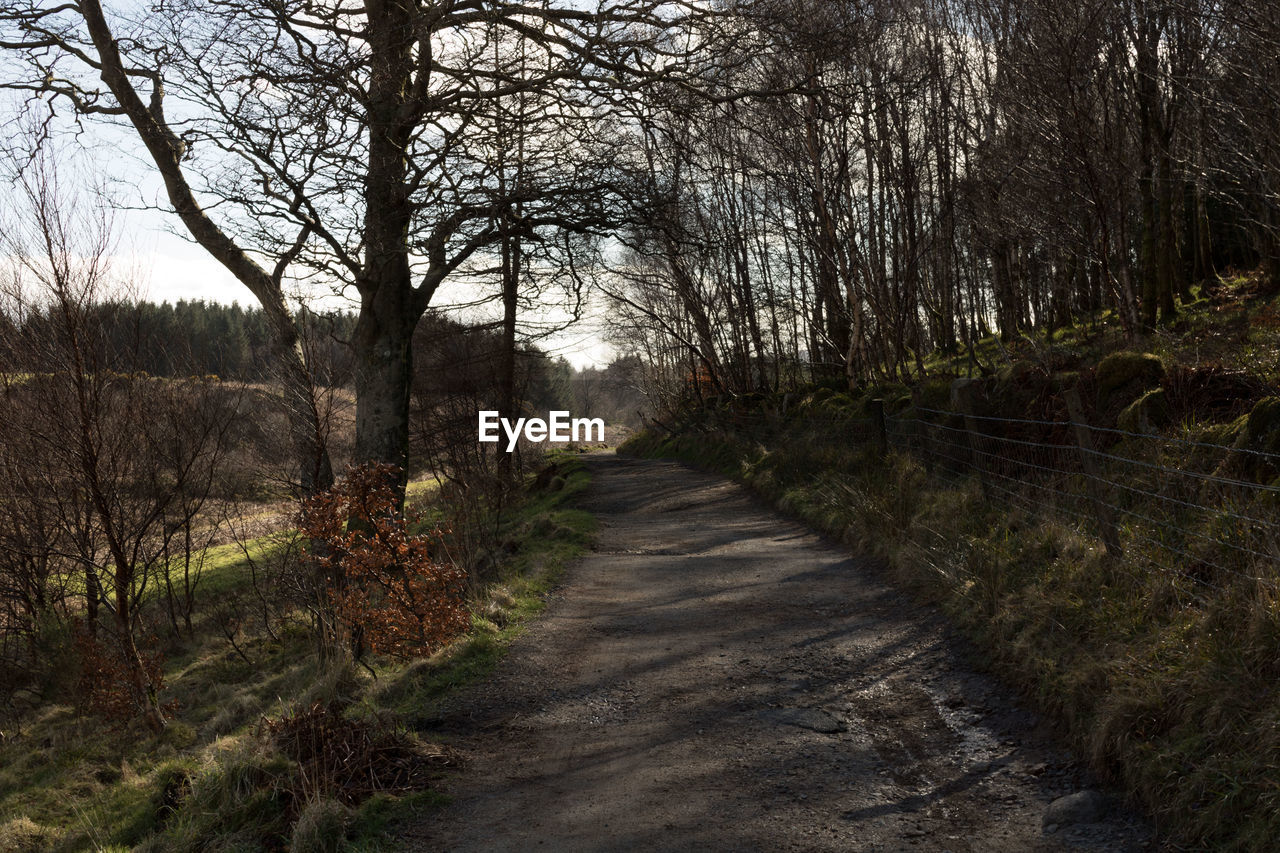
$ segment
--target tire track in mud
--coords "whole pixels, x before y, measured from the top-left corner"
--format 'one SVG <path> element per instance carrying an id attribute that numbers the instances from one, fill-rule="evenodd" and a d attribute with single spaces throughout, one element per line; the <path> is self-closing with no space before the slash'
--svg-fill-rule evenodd
<path id="1" fill-rule="evenodd" d="M 990 679 L 972 670 L 938 614 L 913 603 L 886 584 L 875 567 L 760 505 L 733 483 L 672 463 L 600 455 L 587 458 L 594 482 L 583 504 L 602 521 L 598 549 L 571 568 L 545 614 L 520 638 L 492 678 L 454 697 L 436 722 L 436 734 L 462 752 L 465 767 L 446 784 L 452 804 L 418 821 L 400 840 L 408 850 L 775 850 L 1122 851 L 1154 849 L 1147 826 L 1120 807 L 1103 821 L 1046 832 L 1041 819 L 1048 802 L 1090 784 L 1045 725 Z"/>

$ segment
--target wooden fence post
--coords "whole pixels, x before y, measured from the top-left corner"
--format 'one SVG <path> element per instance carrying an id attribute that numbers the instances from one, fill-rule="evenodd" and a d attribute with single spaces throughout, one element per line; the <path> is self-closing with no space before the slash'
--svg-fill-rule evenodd
<path id="1" fill-rule="evenodd" d="M 922 457 L 926 472 L 930 477 L 934 472 L 932 437 L 929 428 L 920 410 L 922 397 L 919 387 L 913 387 L 911 392 L 912 396 L 912 404 L 916 411 L 915 426 L 915 436 L 918 454 Z"/>
<path id="2" fill-rule="evenodd" d="M 991 491 L 986 472 L 986 466 L 979 444 L 980 431 L 974 413 L 974 406 L 972 396 L 975 380 L 960 379 L 953 382 L 951 390 L 952 405 L 960 409 L 963 415 L 966 433 L 974 468 L 979 480 L 980 487 L 986 500 L 991 501 Z"/>
<path id="3" fill-rule="evenodd" d="M 871 399 L 869 403 L 874 436 L 878 452 L 882 456 L 887 455 L 887 433 L 883 398 Z"/>
<path id="4" fill-rule="evenodd" d="M 1091 432 L 1084 416 L 1078 392 L 1074 388 L 1065 390 L 1062 395 L 1071 419 L 1083 471 L 1086 475 L 1089 495 L 1094 506 L 1096 519 L 1108 554 L 1114 558 L 1120 558 L 1123 554 L 1112 508 L 1104 499 L 1101 480 L 1101 471 L 1094 454 Z"/>

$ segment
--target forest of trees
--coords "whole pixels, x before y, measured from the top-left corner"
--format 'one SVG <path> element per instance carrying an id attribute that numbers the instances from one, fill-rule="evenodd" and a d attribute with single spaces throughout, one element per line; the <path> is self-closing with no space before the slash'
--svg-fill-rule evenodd
<path id="1" fill-rule="evenodd" d="M 197 300 L 158 303 L 107 298 L 84 307 L 83 322 L 93 328 L 111 354 L 113 368 L 165 378 L 201 377 L 269 384 L 274 375 L 270 331 L 262 309 Z M 516 396 L 523 410 L 532 413 L 568 408 L 587 416 L 605 415 L 611 422 L 635 421 L 636 411 L 646 405 L 638 390 L 643 370 L 638 358 L 624 358 L 607 367 L 574 369 L 568 362 L 522 340 L 516 346 Z M 415 362 L 421 366 L 416 392 L 423 401 L 445 402 L 453 395 L 465 394 L 472 408 L 497 406 L 502 393 L 503 332 L 495 323 L 465 323 L 434 313 L 420 324 L 414 339 Z M 324 314 L 299 311 L 294 321 L 304 330 L 308 363 L 319 385 L 349 385 L 352 372 L 350 342 L 356 317 L 348 312 L 335 311 Z M 48 337 L 59 321 L 54 304 L 33 308 L 16 323 L 8 314 L 0 313 L 0 335 L 13 339 Z M 18 348 L 6 364 L 11 369 L 33 373 L 48 365 Z"/>
<path id="2" fill-rule="evenodd" d="M 130 369 L 161 377 L 214 376 L 223 379 L 260 382 L 271 379 L 275 368 L 268 322 L 262 309 L 194 300 L 171 303 L 136 302 L 109 298 L 87 307 L 91 315 L 86 321 L 97 327 L 114 351 L 124 356 Z M 295 322 L 310 329 L 308 337 L 313 362 L 326 374 L 320 381 L 340 381 L 344 372 L 349 375 L 350 359 L 341 355 L 342 343 L 349 340 L 354 318 L 340 313 L 321 315 L 299 313 Z M 0 334 L 17 335 L 36 333 L 33 327 L 57 322 L 51 308 L 34 312 L 22 319 L 22 328 L 15 328 L 9 317 L 0 317 Z"/>
<path id="3" fill-rule="evenodd" d="M 1173 322 L 1199 282 L 1212 286 L 1215 272 L 1260 267 L 1271 280 L 1280 272 L 1280 80 L 1280 7 L 1265 0 L 962 0 L 789 0 L 726 5 L 753 34 L 749 49 L 719 56 L 714 87 L 725 99 L 694 99 L 678 88 L 645 90 L 634 139 L 651 202 L 646 218 L 623 232 L 631 254 L 616 266 L 613 290 L 624 317 L 621 333 L 674 376 L 702 375 L 718 388 L 739 392 L 817 375 L 846 375 L 851 382 L 919 375 L 931 350 L 950 352 L 992 333 L 1008 339 L 1035 329 L 1054 329 L 1102 309 L 1113 312 L 1130 336 Z M 762 97 L 729 98 L 742 91 L 768 92 Z"/>
<path id="4" fill-rule="evenodd" d="M 292 492 L 305 500 L 335 482 L 334 388 L 353 390 L 350 459 L 383 473 L 402 504 L 408 475 L 422 467 L 502 496 L 520 478 L 521 466 L 475 449 L 474 410 L 574 407 L 622 421 L 691 387 L 736 393 L 822 378 L 857 384 L 922 376 L 930 352 L 957 352 L 992 334 L 1007 340 L 1109 313 L 1131 338 L 1177 322 L 1181 306 L 1213 289 L 1219 271 L 1258 269 L 1266 283 L 1280 279 L 1280 9 L 1266 0 L 720 0 L 625 0 L 374 4 L 166 0 L 147 10 L 29 0 L 0 0 L 0 83 L 18 102 L 2 161 L 31 201 L 32 234 L 5 243 L 24 302 L 0 321 L 9 340 L 60 341 L 75 353 L 91 327 L 108 371 L 63 375 L 20 347 L 6 353 L 6 380 L 25 391 L 79 378 L 153 389 L 146 376 L 268 382 L 285 423 Z M 101 270 L 88 264 L 95 299 L 61 311 L 56 287 L 40 296 L 25 279 L 48 278 L 64 290 L 80 263 L 58 209 L 69 202 L 54 180 L 64 151 L 94 128 L 128 141 L 164 188 L 159 206 L 253 295 L 256 306 L 131 303 L 100 287 Z M 576 373 L 538 348 L 549 332 L 581 317 L 593 286 L 608 300 L 607 333 L 622 357 L 609 369 Z M 432 303 L 446 281 L 473 296 L 462 308 L 489 311 L 484 325 L 457 324 Z M 306 290 L 350 295 L 354 311 L 323 316 L 294 302 Z M 106 235 L 83 258 L 110 257 Z"/>

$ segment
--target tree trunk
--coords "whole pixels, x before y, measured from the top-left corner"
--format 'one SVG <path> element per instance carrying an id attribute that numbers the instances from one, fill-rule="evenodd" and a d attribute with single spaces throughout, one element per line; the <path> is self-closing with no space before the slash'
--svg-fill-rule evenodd
<path id="1" fill-rule="evenodd" d="M 1195 188 L 1195 278 L 1199 281 L 1210 281 L 1215 277 L 1215 271 L 1212 258 L 1212 244 L 1209 218 L 1207 209 L 1206 190 L 1198 177 Z"/>
<path id="2" fill-rule="evenodd" d="M 94 639 L 98 638 L 98 624 L 100 609 L 101 589 L 96 568 L 87 564 L 84 570 L 85 576 L 86 626 L 90 637 Z"/>
<path id="3" fill-rule="evenodd" d="M 140 715 L 153 731 L 163 731 L 166 726 L 166 721 L 160 707 L 157 685 L 152 682 L 143 658 L 132 633 L 131 614 L 135 608 L 127 603 L 130 593 L 127 588 L 122 592 L 118 584 L 116 605 L 117 631 L 128 670 L 129 686 Z"/>
<path id="4" fill-rule="evenodd" d="M 1009 254 L 1011 250 L 1008 242 L 1002 240 L 994 248 L 991 255 L 999 332 L 1002 340 L 1007 341 L 1015 337 L 1020 330 L 1019 313 L 1014 287 Z"/>
<path id="5" fill-rule="evenodd" d="M 1167 150 L 1168 141 L 1163 138 L 1159 159 L 1157 202 L 1158 211 L 1157 272 L 1160 321 L 1167 325 L 1176 319 L 1177 310 L 1173 295 L 1178 288 L 1177 258 L 1178 252 L 1175 228 L 1173 204 L 1174 197 L 1173 188 L 1172 159 Z"/>
<path id="6" fill-rule="evenodd" d="M 521 246 L 519 236 L 504 235 L 501 246 L 502 258 L 502 295 L 503 313 L 500 376 L 500 405 L 503 417 L 512 418 L 516 415 L 516 339 L 518 312 L 518 293 L 521 259 Z"/>
<path id="7" fill-rule="evenodd" d="M 1159 290 L 1160 286 L 1156 258 L 1157 248 L 1156 233 L 1159 219 L 1156 206 L 1151 167 L 1146 165 L 1139 180 L 1140 198 L 1142 213 L 1142 233 L 1140 255 L 1140 267 L 1142 275 L 1142 299 L 1141 306 L 1143 331 L 1148 333 L 1155 328 L 1159 301 Z"/>
<path id="8" fill-rule="evenodd" d="M 327 431 L 316 404 L 315 389 L 310 372 L 307 368 L 295 325 L 290 317 L 287 324 L 277 324 L 275 332 L 275 352 L 288 423 L 291 444 L 299 470 L 299 488 L 301 497 L 305 499 L 328 489 L 334 484 L 334 474 L 325 436 Z"/>
<path id="9" fill-rule="evenodd" d="M 362 463 L 389 463 L 399 469 L 394 485 L 402 507 L 407 476 L 409 433 L 409 392 L 412 373 L 412 333 L 415 321 L 406 313 L 385 314 L 363 305 L 352 342 L 355 360 L 356 422 L 355 459 Z"/>
<path id="10" fill-rule="evenodd" d="M 369 5 L 367 32 L 370 75 L 368 99 L 369 148 L 364 188 L 365 216 L 363 227 L 365 260 L 356 284 L 362 300 L 353 340 L 357 405 L 355 455 L 357 463 L 386 463 L 399 469 L 393 484 L 402 509 L 407 479 L 412 332 L 435 286 L 415 289 L 409 261 L 408 237 L 412 223 L 412 207 L 408 194 L 408 166 L 405 156 L 415 124 L 406 102 L 414 67 L 413 48 L 418 11 L 408 0 L 390 0 Z M 433 270 L 436 285 L 445 272 Z"/>

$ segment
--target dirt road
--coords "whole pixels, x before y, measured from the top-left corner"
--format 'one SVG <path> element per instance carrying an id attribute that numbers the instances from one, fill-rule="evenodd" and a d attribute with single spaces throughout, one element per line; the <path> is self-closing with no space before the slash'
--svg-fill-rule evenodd
<path id="1" fill-rule="evenodd" d="M 462 750 L 466 766 L 447 785 L 453 804 L 413 827 L 402 843 L 408 850 L 515 851 L 659 850 L 1026 851 L 1150 849 L 1143 823 L 1115 807 L 1099 822 L 1041 826 L 1049 802 L 1090 785 L 1042 724 L 989 679 L 973 672 L 939 618 L 886 585 L 872 566 L 757 504 L 738 486 L 679 465 L 601 455 L 588 460 L 595 481 L 585 503 L 603 523 L 597 550 L 571 569 L 545 615 L 519 640 L 494 677 L 459 696 L 439 721 L 439 734 Z"/>

